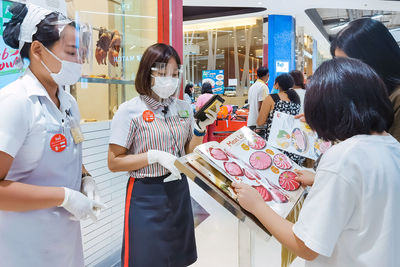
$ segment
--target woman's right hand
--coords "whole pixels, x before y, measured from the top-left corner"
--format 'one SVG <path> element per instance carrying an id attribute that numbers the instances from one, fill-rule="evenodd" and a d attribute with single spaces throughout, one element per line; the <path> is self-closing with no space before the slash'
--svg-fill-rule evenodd
<path id="1" fill-rule="evenodd" d="M 63 203 L 59 206 L 65 209 L 73 215 L 70 219 L 77 220 L 83 220 L 90 217 L 94 223 L 98 219 L 95 213 L 95 209 L 100 209 L 107 208 L 103 204 L 95 200 L 90 199 L 81 193 L 72 189 L 64 187 L 65 194 Z"/>
<path id="2" fill-rule="evenodd" d="M 297 115 L 293 118 L 298 119 L 300 119 L 300 121 L 306 123 L 305 117 L 304 113 L 302 113 Z"/>
<path id="3" fill-rule="evenodd" d="M 295 170 L 295 172 L 297 175 L 297 176 L 296 180 L 302 184 L 304 186 L 312 186 L 314 182 L 315 177 L 315 173 L 311 171 L 305 170 Z"/>
<path id="4" fill-rule="evenodd" d="M 174 164 L 177 159 L 177 157 L 167 152 L 162 151 L 158 150 L 148 150 L 147 155 L 148 163 L 151 164 L 158 163 L 171 172 L 171 175 L 169 176 L 167 181 L 171 181 L 179 179 L 181 179 L 180 171 L 176 168 Z"/>

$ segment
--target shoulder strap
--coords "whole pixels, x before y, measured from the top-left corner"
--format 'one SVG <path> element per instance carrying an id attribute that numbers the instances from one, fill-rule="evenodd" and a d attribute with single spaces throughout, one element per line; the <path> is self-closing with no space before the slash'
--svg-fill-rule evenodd
<path id="1" fill-rule="evenodd" d="M 275 103 L 277 103 L 280 99 L 281 98 L 277 95 L 279 94 L 273 94 L 269 95 L 271 96 Z"/>

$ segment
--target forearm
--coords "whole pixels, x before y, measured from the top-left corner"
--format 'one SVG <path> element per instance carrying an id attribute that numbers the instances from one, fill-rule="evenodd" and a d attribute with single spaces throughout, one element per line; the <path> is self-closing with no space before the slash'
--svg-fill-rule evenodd
<path id="1" fill-rule="evenodd" d="M 186 147 L 186 154 L 192 153 L 196 146 L 200 145 L 204 142 L 203 141 L 204 136 L 199 136 L 193 135 L 192 139 L 191 140 Z"/>
<path id="2" fill-rule="evenodd" d="M 294 224 L 280 216 L 275 212 L 267 205 L 262 205 L 255 210 L 254 214 L 260 221 L 277 240 L 295 254 L 300 257 L 307 260 L 312 260 L 316 258 L 318 254 L 307 247 L 305 245 L 293 232 L 292 228 Z"/>
<path id="3" fill-rule="evenodd" d="M 45 209 L 58 206 L 62 204 L 65 195 L 63 187 L 50 187 L 38 186 L 20 183 L 11 181 L 4 180 L 0 182 L 0 210 L 19 212 L 35 210 L 41 209 Z"/>
<path id="4" fill-rule="evenodd" d="M 140 154 L 124 154 L 114 157 L 109 157 L 108 164 L 109 169 L 113 172 L 133 171 L 136 170 L 143 168 L 149 165 L 147 157 L 147 153 L 142 153 Z"/>

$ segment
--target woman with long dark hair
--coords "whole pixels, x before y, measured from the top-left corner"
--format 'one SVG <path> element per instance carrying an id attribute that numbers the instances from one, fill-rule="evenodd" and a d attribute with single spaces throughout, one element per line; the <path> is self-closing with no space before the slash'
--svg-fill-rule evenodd
<path id="1" fill-rule="evenodd" d="M 300 111 L 300 99 L 297 93 L 293 88 L 294 82 L 292 76 L 287 73 L 284 73 L 275 78 L 274 88 L 280 91 L 276 94 L 271 94 L 266 97 L 262 104 L 257 120 L 257 128 L 265 128 L 265 139 L 269 140 L 268 139 L 271 127 L 274 114 L 277 111 L 285 113 L 292 115 L 298 115 Z M 285 152 L 290 158 L 300 165 L 302 165 L 304 161 L 303 157 L 290 153 Z"/>
<path id="2" fill-rule="evenodd" d="M 384 82 L 390 99 L 393 105 L 395 117 L 393 123 L 388 132 L 396 138 L 400 143 L 400 50 L 399 46 L 394 38 L 387 28 L 380 22 L 376 20 L 368 18 L 362 18 L 351 22 L 337 34 L 331 45 L 331 53 L 333 57 L 349 57 L 359 59 L 373 68 Z"/>

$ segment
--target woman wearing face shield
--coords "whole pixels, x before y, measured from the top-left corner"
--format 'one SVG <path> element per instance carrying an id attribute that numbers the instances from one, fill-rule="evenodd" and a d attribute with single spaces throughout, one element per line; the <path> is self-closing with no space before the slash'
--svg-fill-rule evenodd
<path id="1" fill-rule="evenodd" d="M 0 92 L 0 257 L 0 265 L 9 267 L 32 266 L 62 266 L 75 267 L 84 265 L 80 227 L 79 220 L 89 217 L 95 220 L 97 209 L 104 207 L 97 200 L 94 179 L 88 175 L 82 164 L 81 136 L 79 126 L 80 117 L 77 104 L 73 97 L 64 91 L 61 86 L 70 85 L 77 82 L 80 76 L 81 66 L 78 59 L 76 44 L 76 31 L 73 23 L 60 25 L 60 14 L 32 5 L 16 4 L 10 8 L 13 18 L 5 24 L 4 37 L 5 43 L 15 49 L 20 49 L 21 58 L 29 58 L 30 64 L 25 73 L 16 81 L 3 88 Z"/>
<path id="2" fill-rule="evenodd" d="M 191 265 L 197 259 L 191 203 L 186 176 L 180 173 L 174 165 L 175 159 L 193 151 L 194 147 L 201 144 L 207 126 L 215 121 L 217 113 L 208 114 L 208 119 L 200 123 L 195 123 L 190 105 L 186 102 L 175 97 L 179 88 L 180 74 L 180 59 L 177 53 L 171 46 L 164 44 L 154 44 L 145 51 L 140 63 L 135 82 L 136 89 L 140 95 L 122 104 L 119 108 L 112 121 L 108 160 L 109 169 L 114 172 L 128 171 L 130 175 L 127 187 L 123 246 L 122 253 L 122 266 L 126 267 L 169 266 L 179 267 Z"/>

